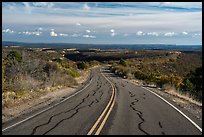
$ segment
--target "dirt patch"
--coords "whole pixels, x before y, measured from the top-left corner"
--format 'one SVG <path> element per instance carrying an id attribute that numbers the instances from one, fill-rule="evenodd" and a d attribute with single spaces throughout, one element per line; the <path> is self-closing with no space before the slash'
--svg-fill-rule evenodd
<path id="1" fill-rule="evenodd" d="M 78 78 L 76 78 L 77 82 L 78 82 L 78 86 L 72 87 L 63 87 L 49 88 L 45 91 L 32 92 L 25 96 L 21 98 L 17 99 L 11 99 L 10 97 L 10 100 L 7 98 L 9 100 L 2 99 L 2 121 L 3 123 L 7 121 L 15 118 L 21 115 L 32 111 L 42 107 L 49 104 L 53 102 L 61 99 L 66 96 L 68 96 L 75 92 L 76 92 L 77 89 L 79 85 L 80 85 L 88 79 L 90 72 L 90 70 L 85 71 L 81 72 L 81 76 Z M 9 101 L 11 102 L 11 105 L 6 106 L 5 103 L 5 101 Z M 13 94 L 9 95 L 10 96 Z"/>

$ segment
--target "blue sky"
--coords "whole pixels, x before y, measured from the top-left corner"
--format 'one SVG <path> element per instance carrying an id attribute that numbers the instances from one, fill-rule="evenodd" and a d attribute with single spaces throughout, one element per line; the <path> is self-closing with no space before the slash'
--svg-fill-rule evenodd
<path id="1" fill-rule="evenodd" d="M 104 44 L 141 44 L 139 43 L 148 44 L 167 44 L 202 45 L 202 2 L 2 2 L 2 41 L 9 41 L 32 42 L 48 42 L 52 43 L 56 42 L 65 43 L 81 43 Z"/>

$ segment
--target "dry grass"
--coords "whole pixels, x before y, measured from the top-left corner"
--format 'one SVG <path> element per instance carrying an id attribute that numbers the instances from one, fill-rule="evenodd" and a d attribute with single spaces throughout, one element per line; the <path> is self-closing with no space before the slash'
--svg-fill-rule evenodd
<path id="1" fill-rule="evenodd" d="M 184 94 L 176 90 L 175 87 L 169 86 L 171 85 L 166 85 L 163 90 L 163 92 L 167 93 L 180 98 L 190 102 L 197 105 L 201 107 L 202 106 L 202 102 L 200 102 L 196 100 L 189 94 L 188 93 Z M 181 99 L 180 102 L 183 102 Z M 177 101 L 179 100 L 178 98 Z"/>
<path id="2" fill-rule="evenodd" d="M 75 87 L 73 88 L 60 85 L 53 87 L 52 86 L 44 88 L 45 89 L 38 89 L 38 91 L 27 92 L 25 92 L 30 94 L 25 94 L 19 98 L 16 97 L 16 93 L 14 92 L 4 92 L 2 95 L 3 98 L 2 103 L 2 121 L 4 122 L 10 119 L 27 112 L 41 107 L 52 102 L 70 94 L 74 92 L 76 92 L 75 91 L 77 87 Z M 76 78 L 77 83 L 81 83 L 85 81 L 88 77 L 90 73 L 90 71 L 84 71 L 80 73 L 82 74 L 80 77 Z"/>

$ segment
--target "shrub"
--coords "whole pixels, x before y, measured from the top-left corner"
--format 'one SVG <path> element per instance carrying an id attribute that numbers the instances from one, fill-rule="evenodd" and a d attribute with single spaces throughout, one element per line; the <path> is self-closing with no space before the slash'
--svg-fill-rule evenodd
<path id="1" fill-rule="evenodd" d="M 190 72 L 186 77 L 184 80 L 184 85 L 183 83 L 182 90 L 185 92 L 189 92 L 190 95 L 199 100 L 202 100 L 202 66 L 198 68 L 193 72 Z"/>
<path id="2" fill-rule="evenodd" d="M 75 77 L 79 77 L 80 75 L 77 71 L 72 68 L 68 69 L 68 75 L 69 75 L 75 78 Z"/>
<path id="3" fill-rule="evenodd" d="M 189 79 L 185 79 L 184 82 L 184 87 L 183 88 L 185 91 L 192 92 L 196 89 L 195 88 L 193 84 Z"/>
<path id="4" fill-rule="evenodd" d="M 124 59 L 120 59 L 119 64 L 123 66 L 127 66 L 127 64 L 125 60 Z"/>
<path id="5" fill-rule="evenodd" d="M 11 61 L 15 60 L 19 62 L 23 61 L 22 60 L 22 56 L 19 52 L 15 51 L 10 51 L 7 56 L 8 61 L 9 60 L 13 60 Z"/>
<path id="6" fill-rule="evenodd" d="M 169 83 L 169 80 L 167 75 L 162 75 L 158 77 L 157 76 L 156 82 L 157 86 L 161 88 L 166 84 Z"/>
<path id="7" fill-rule="evenodd" d="M 147 77 L 147 75 L 142 72 L 138 70 L 134 72 L 135 79 L 136 78 L 140 80 L 145 80 Z"/>
<path id="8" fill-rule="evenodd" d="M 66 74 L 66 71 L 54 71 L 56 72 L 51 72 L 50 75 L 50 77 L 46 80 L 45 87 L 49 87 L 62 86 L 70 86 L 75 85 L 77 84 L 76 80 L 72 77 Z"/>
<path id="9" fill-rule="evenodd" d="M 44 72 L 46 72 L 49 78 L 51 72 L 53 71 L 57 71 L 58 69 L 58 67 L 56 63 L 52 62 L 49 62 L 45 64 L 45 67 L 43 67 Z"/>
<path id="10" fill-rule="evenodd" d="M 84 62 L 81 62 L 77 63 L 78 70 L 79 69 L 87 69 L 88 67 L 88 65 Z"/>

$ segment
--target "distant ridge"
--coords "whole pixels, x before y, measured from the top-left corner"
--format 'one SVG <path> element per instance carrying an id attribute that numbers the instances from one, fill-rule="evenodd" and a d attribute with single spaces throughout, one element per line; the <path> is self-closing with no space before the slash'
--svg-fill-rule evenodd
<path id="1" fill-rule="evenodd" d="M 109 49 L 123 49 L 138 50 L 142 50 L 146 49 L 153 50 L 172 50 L 189 51 L 202 51 L 202 45 L 185 45 L 167 44 L 91 44 L 73 43 L 30 43 L 24 42 L 6 41 L 2 41 L 2 46 L 18 46 L 25 47 L 46 48 L 81 48 L 85 49 L 90 48 Z"/>

